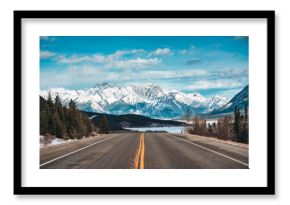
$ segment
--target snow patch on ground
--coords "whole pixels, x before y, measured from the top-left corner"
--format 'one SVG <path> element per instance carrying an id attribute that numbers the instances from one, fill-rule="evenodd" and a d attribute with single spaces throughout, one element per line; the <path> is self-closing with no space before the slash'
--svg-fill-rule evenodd
<path id="1" fill-rule="evenodd" d="M 44 136 L 40 135 L 40 148 L 42 148 L 54 146 L 60 144 L 61 144 L 73 141 L 75 141 L 70 139 L 68 140 L 60 139 L 53 136 Z"/>
<path id="2" fill-rule="evenodd" d="M 54 145 L 65 143 L 66 141 L 62 139 L 57 139 L 57 138 L 53 140 L 52 141 L 50 144 L 51 146 Z"/>

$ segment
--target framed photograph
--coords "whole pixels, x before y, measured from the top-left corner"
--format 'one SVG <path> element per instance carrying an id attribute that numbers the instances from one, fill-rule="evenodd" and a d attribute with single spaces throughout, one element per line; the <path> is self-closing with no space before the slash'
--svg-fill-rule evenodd
<path id="1" fill-rule="evenodd" d="M 14 194 L 168 194 L 237 194 L 275 194 L 275 11 L 14 11 Z"/>

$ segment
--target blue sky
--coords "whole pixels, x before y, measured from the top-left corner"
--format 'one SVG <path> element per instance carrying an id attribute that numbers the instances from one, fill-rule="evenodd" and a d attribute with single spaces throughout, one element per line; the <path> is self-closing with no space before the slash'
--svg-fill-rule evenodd
<path id="1" fill-rule="evenodd" d="M 155 83 L 165 88 L 170 89 L 176 89 L 188 93 L 196 92 L 197 91 L 207 97 L 215 95 L 225 96 L 230 98 L 248 84 L 248 37 L 238 36 L 121 36 L 44 36 L 40 38 L 40 89 L 46 89 L 60 87 L 71 89 L 80 89 L 92 87 L 99 83 L 106 82 L 118 85 Z"/>

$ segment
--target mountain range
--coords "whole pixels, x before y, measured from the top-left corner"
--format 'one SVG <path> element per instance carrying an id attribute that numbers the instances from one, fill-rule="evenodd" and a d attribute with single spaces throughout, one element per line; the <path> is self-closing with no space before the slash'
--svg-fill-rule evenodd
<path id="1" fill-rule="evenodd" d="M 231 108 L 229 99 L 217 95 L 209 98 L 206 98 L 197 92 L 188 94 L 177 90 L 172 89 L 170 90 L 162 88 L 158 85 L 154 84 L 134 85 L 128 85 L 124 86 L 114 85 L 107 83 L 101 83 L 92 88 L 76 90 L 71 90 L 63 88 L 57 88 L 40 91 L 40 95 L 46 99 L 49 93 L 50 93 L 53 99 L 58 94 L 65 105 L 72 99 L 77 103 L 79 109 L 88 112 L 104 113 L 117 115 L 128 114 L 135 114 L 142 115 L 153 118 L 177 119 L 183 116 L 185 112 L 189 110 L 193 115 L 209 113 L 223 109 L 226 105 Z"/>

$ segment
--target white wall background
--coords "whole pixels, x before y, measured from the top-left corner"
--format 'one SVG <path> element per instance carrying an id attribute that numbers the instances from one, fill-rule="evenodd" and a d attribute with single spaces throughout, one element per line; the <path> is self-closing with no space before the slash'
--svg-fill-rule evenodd
<path id="1" fill-rule="evenodd" d="M 102 1 L 88 0 L 72 0 L 68 1 L 52 0 L 46 1 L 28 0 L 24 1 L 18 0 L 11 0 L 9 1 L 1 1 L 0 6 L 0 23 L 1 27 L 0 38 L 0 106 L 1 110 L 0 121 L 1 136 L 0 153 L 1 164 L 0 183 L 0 194 L 1 204 L 51 204 L 73 205 L 76 204 L 124 204 L 128 205 L 133 204 L 198 204 L 261 204 L 265 205 L 270 204 L 288 204 L 290 200 L 289 190 L 290 176 L 290 165 L 289 161 L 290 151 L 289 147 L 290 142 L 288 123 L 289 109 L 287 109 L 290 98 L 289 93 L 290 83 L 290 67 L 288 58 L 290 42 L 290 29 L 289 25 L 290 15 L 288 1 L 284 0 L 277 1 L 267 0 L 261 1 L 245 0 L 241 1 L 223 0 L 204 0 L 200 1 L 184 0 L 146 0 L 142 1 L 130 0 L 115 1 L 111 0 Z M 14 196 L 13 193 L 13 10 L 276 10 L 276 110 L 276 196 Z"/>

